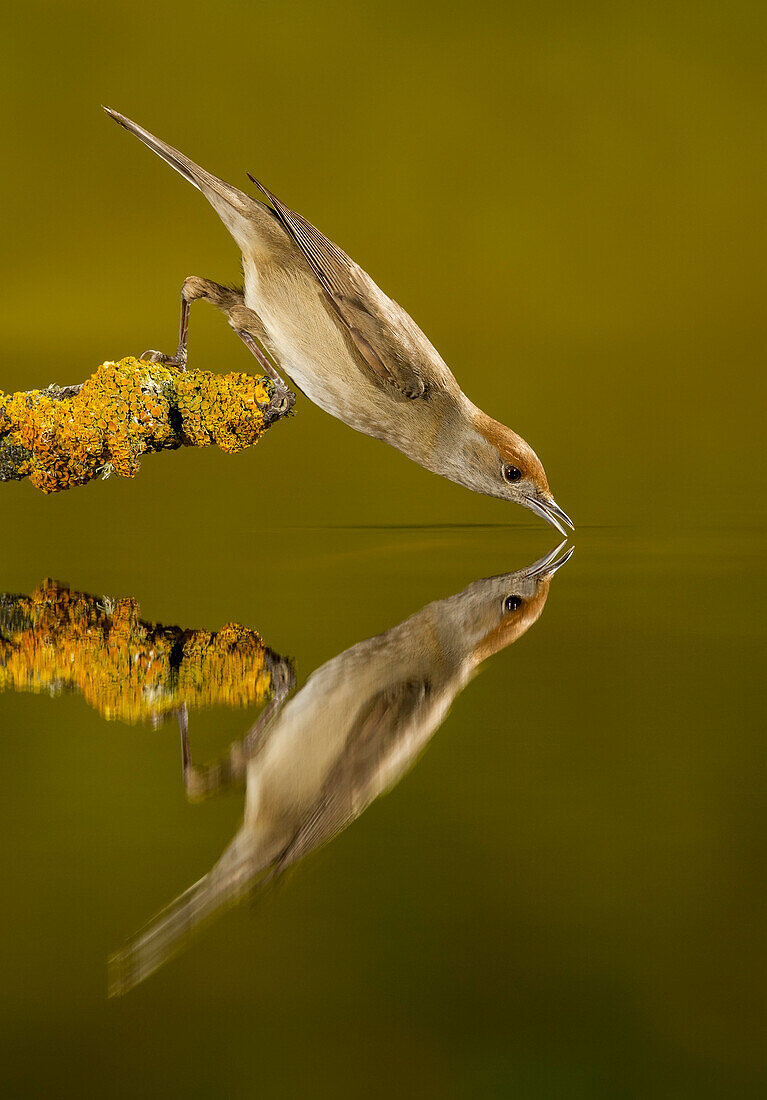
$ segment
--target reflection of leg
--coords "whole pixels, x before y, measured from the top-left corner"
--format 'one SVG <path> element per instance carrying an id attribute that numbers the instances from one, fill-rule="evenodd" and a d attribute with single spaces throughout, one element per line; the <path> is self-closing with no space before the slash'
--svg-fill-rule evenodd
<path id="1" fill-rule="evenodd" d="M 187 358 L 187 341 L 189 324 L 190 306 L 193 301 L 204 298 L 227 314 L 231 309 L 244 304 L 243 292 L 191 275 L 185 281 L 181 290 L 181 307 L 178 349 L 173 357 L 158 351 L 150 350 L 144 352 L 140 358 L 154 362 L 158 362 L 177 366 L 185 370 Z"/>
<path id="2" fill-rule="evenodd" d="M 191 760 L 188 742 L 188 708 L 185 702 L 176 712 L 179 728 L 181 740 L 182 768 L 182 772 L 185 778 L 191 765 Z"/>
<path id="3" fill-rule="evenodd" d="M 188 742 L 188 711 L 185 703 L 176 713 L 181 735 L 182 757 L 182 770 L 187 796 L 191 800 L 201 800 L 234 785 L 242 780 L 248 763 L 262 747 L 271 723 L 279 712 L 294 684 L 295 678 L 292 668 L 285 662 L 280 662 L 273 671 L 273 682 L 274 696 L 245 735 L 232 745 L 227 756 L 211 765 L 196 765 L 192 763 Z"/>
<path id="4" fill-rule="evenodd" d="M 230 751 L 230 758 L 236 757 L 245 763 L 258 753 L 264 742 L 264 736 L 271 722 L 281 708 L 285 699 L 285 694 L 273 698 L 255 722 L 241 740 L 234 745 Z"/>

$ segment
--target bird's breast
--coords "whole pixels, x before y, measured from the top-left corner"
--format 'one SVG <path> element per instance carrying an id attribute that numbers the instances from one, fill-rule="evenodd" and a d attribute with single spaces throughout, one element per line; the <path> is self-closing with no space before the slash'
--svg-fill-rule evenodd
<path id="1" fill-rule="evenodd" d="M 408 401 L 392 387 L 381 384 L 373 379 L 332 308 L 315 276 L 299 264 L 274 263 L 267 266 L 244 260 L 245 303 L 261 320 L 280 365 L 295 383 L 315 404 L 356 430 L 383 440 L 422 463 L 421 451 L 430 432 L 428 403 L 422 401 Z"/>

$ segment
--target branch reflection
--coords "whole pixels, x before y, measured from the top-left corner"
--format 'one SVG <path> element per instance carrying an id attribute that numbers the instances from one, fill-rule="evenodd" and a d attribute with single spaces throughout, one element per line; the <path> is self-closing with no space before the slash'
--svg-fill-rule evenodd
<path id="1" fill-rule="evenodd" d="M 156 725 L 173 714 L 185 725 L 188 709 L 209 706 L 246 707 L 283 695 L 295 680 L 291 665 L 264 645 L 258 633 L 232 622 L 216 633 L 148 623 L 140 619 L 136 600 L 93 596 L 70 590 L 68 586 L 48 579 L 30 596 L 0 595 L 0 689 L 53 694 L 76 691 L 106 719 L 134 723 L 151 720 Z"/>

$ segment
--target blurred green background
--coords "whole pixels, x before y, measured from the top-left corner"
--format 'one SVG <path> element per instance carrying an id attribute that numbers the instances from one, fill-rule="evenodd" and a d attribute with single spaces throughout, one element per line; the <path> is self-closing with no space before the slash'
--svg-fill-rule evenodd
<path id="1" fill-rule="evenodd" d="M 134 118 L 222 177 L 244 187 L 250 170 L 347 250 L 418 320 L 476 403 L 523 434 L 543 458 L 555 496 L 578 524 L 648 521 L 661 524 L 751 519 L 759 494 L 765 262 L 764 5 L 735 3 L 607 4 L 268 3 L 38 4 L 33 0 L 8 14 L 2 71 L 5 143 L 3 265 L 4 390 L 78 380 L 103 359 L 176 344 L 178 288 L 189 273 L 232 281 L 240 275 L 237 248 L 201 195 L 99 111 L 102 101 Z M 159 497 L 164 507 L 196 508 L 200 493 L 216 488 L 216 519 L 243 505 L 259 478 L 279 479 L 286 489 L 274 517 L 328 522 L 527 521 L 526 515 L 426 474 L 397 453 L 357 435 L 301 400 L 298 420 L 246 455 L 185 454 L 149 461 L 136 487 L 95 489 L 55 502 L 35 500 L 26 487 L 4 490 L 4 507 L 23 508 L 29 524 L 41 515 L 120 515 L 142 526 Z M 189 354 L 197 366 L 225 371 L 254 365 L 220 316 L 202 304 L 193 313 Z"/>
<path id="2" fill-rule="evenodd" d="M 264 3 L 32 3 L 5 13 L 0 80 L 4 140 L 0 389 L 81 381 L 101 360 L 176 345 L 179 286 L 189 273 L 232 282 L 240 275 L 238 250 L 200 194 L 99 111 L 103 102 L 129 115 L 239 187 L 249 170 L 347 250 L 422 326 L 476 403 L 523 434 L 543 458 L 555 496 L 577 523 L 578 553 L 555 580 L 542 619 L 467 689 L 416 770 L 262 906 L 238 908 L 130 997 L 106 1002 L 105 958 L 152 913 L 207 870 L 236 829 L 243 807 L 237 794 L 194 807 L 183 798 L 175 730 L 108 725 L 78 697 L 0 696 L 3 1005 L 0 1073 L 8 1095 L 692 1097 L 765 1095 L 764 789 L 759 602 L 763 595 L 764 106 L 764 6 L 741 3 L 600 4 Z M 28 593 L 47 575 L 87 592 L 135 597 L 149 620 L 214 630 L 233 619 L 261 631 L 268 645 L 295 658 L 300 681 L 334 654 L 480 577 L 525 566 L 554 545 L 553 532 L 520 509 L 463 491 L 298 399 L 296 417 L 238 456 L 200 449 L 147 458 L 135 481 L 113 479 L 46 499 L 25 483 L 0 486 L 0 591 Z M 192 310 L 190 362 L 210 370 L 253 370 L 253 362 L 220 315 L 202 303 Z M 223 749 L 248 724 L 240 711 L 199 715 L 192 734 L 203 759 Z"/>

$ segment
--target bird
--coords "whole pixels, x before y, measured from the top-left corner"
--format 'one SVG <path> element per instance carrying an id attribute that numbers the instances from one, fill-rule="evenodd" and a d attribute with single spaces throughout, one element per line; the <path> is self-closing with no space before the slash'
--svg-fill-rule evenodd
<path id="1" fill-rule="evenodd" d="M 547 601 L 551 579 L 575 552 L 564 543 L 528 568 L 476 581 L 459 593 L 431 603 L 384 633 L 358 643 L 318 667 L 292 697 L 287 697 L 230 750 L 229 759 L 204 768 L 191 764 L 185 723 L 181 727 L 183 769 L 188 795 L 196 800 L 246 780 L 245 807 L 241 826 L 212 869 L 162 910 L 110 957 L 110 994 L 123 995 L 140 983 L 187 943 L 190 934 L 245 897 L 262 890 L 313 851 L 336 837 L 408 772 L 446 718 L 453 701 L 475 675 L 483 661 L 518 640 L 538 620 Z"/>
<path id="2" fill-rule="evenodd" d="M 293 399 L 279 370 L 283 370 L 313 403 L 356 430 L 390 444 L 423 467 L 473 491 L 521 504 L 564 534 L 575 525 L 552 497 L 544 467 L 532 447 L 515 431 L 484 413 L 466 396 L 446 363 L 407 312 L 377 286 L 371 277 L 341 249 L 249 173 L 265 201 L 253 197 L 213 175 L 127 117 L 106 106 L 105 112 L 176 170 L 208 199 L 241 250 L 244 286 L 241 291 L 193 275 L 186 279 L 181 290 L 180 340 L 174 357 L 152 350 L 144 356 L 185 368 L 190 304 L 205 298 L 227 315 L 229 323 L 273 381 L 285 405 Z"/>

